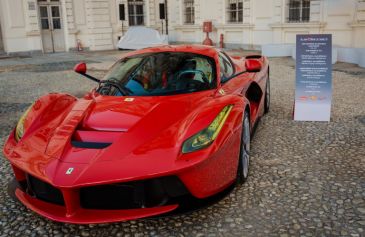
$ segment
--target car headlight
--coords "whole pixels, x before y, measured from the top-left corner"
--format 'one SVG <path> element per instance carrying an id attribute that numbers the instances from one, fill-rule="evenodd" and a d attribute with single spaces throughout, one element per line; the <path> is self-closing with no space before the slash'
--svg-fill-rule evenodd
<path id="1" fill-rule="evenodd" d="M 33 105 L 33 103 L 23 114 L 20 118 L 16 126 L 15 133 L 15 140 L 18 141 L 22 138 L 25 132 L 24 123 L 27 116 Z"/>
<path id="2" fill-rule="evenodd" d="M 225 106 L 222 110 L 208 127 L 191 137 L 186 140 L 183 144 L 182 151 L 183 153 L 187 153 L 199 150 L 204 148 L 208 146 L 215 140 L 223 126 L 227 118 L 233 107 L 233 105 L 227 105 L 229 106 Z"/>

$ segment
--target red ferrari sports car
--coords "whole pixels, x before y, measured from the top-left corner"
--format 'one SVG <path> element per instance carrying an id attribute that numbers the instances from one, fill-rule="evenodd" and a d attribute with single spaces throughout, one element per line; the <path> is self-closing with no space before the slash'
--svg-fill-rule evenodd
<path id="1" fill-rule="evenodd" d="M 248 177 L 251 132 L 261 116 L 269 110 L 269 64 L 267 58 L 257 55 L 242 58 L 229 56 L 221 50 L 212 47 L 183 45 L 154 47 L 130 52 L 116 62 L 101 81 L 86 73 L 86 66 L 83 62 L 75 66 L 75 71 L 98 83 L 97 87 L 80 99 L 67 94 L 52 93 L 39 98 L 25 112 L 10 135 L 4 147 L 5 157 L 11 162 L 16 182 L 14 193 L 18 200 L 35 212 L 52 220 L 71 223 L 98 223 L 122 221 L 158 215 L 173 211 L 179 207 L 179 201 L 188 196 L 201 200 L 217 194 L 236 182 L 243 183 Z"/>

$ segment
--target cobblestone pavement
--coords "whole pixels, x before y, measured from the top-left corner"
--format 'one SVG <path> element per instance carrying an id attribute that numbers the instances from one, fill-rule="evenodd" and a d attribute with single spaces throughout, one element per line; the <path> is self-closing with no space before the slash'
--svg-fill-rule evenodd
<path id="1" fill-rule="evenodd" d="M 0 154 L 0 236 L 284 236 L 365 236 L 365 75 L 364 70 L 345 64 L 336 65 L 334 73 L 334 96 L 331 123 L 315 122 L 296 122 L 291 120 L 294 91 L 295 66 L 291 59 L 271 59 L 272 104 L 270 113 L 261 120 L 252 143 L 252 159 L 250 175 L 247 184 L 236 188 L 228 195 L 216 204 L 197 211 L 176 216 L 99 225 L 71 225 L 52 222 L 37 215 L 10 199 L 7 193 L 7 182 L 11 180 L 11 170 L 9 165 Z M 66 92 L 79 96 L 94 85 L 71 71 L 71 63 L 82 59 L 93 63 L 98 70 L 97 62 L 103 62 L 106 66 L 118 57 L 119 52 L 93 53 L 81 55 L 69 54 L 60 54 L 31 59 L 12 59 L 0 60 L 0 147 L 22 112 L 36 98 L 48 92 Z M 100 76 L 103 71 L 94 71 L 93 74 Z M 346 68 L 354 69 L 347 72 Z"/>

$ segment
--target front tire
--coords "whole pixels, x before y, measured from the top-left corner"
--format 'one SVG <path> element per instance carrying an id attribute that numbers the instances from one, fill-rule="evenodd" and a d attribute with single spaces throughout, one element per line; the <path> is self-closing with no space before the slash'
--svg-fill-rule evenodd
<path id="1" fill-rule="evenodd" d="M 249 171 L 250 157 L 250 138 L 251 140 L 250 133 L 250 124 L 249 115 L 247 111 L 245 111 L 243 121 L 240 150 L 238 167 L 237 176 L 237 181 L 239 184 L 243 184 L 247 180 Z"/>

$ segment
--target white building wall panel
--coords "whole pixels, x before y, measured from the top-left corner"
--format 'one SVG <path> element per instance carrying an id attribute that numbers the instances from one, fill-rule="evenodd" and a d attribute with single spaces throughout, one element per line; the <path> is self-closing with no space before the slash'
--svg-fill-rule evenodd
<path id="1" fill-rule="evenodd" d="M 213 22 L 213 32 L 209 35 L 217 46 L 222 33 L 224 37 L 225 43 L 228 47 L 259 48 L 266 44 L 295 44 L 295 35 L 299 33 L 332 33 L 334 44 L 343 47 L 365 47 L 364 37 L 365 33 L 365 2 L 361 0 L 312 0 L 310 4 L 310 21 L 301 23 L 288 23 L 288 0 L 243 0 L 242 23 L 229 23 L 228 0 L 194 0 L 194 7 L 195 21 L 193 25 L 184 24 L 184 0 L 168 0 L 169 38 L 171 42 L 200 43 L 204 40 L 205 35 L 202 31 L 203 22 L 209 20 Z M 84 48 L 96 50 L 114 49 L 119 38 L 128 30 L 128 0 L 61 0 L 65 29 L 66 50 L 75 49 L 79 40 Z M 0 0 L 1 19 L 4 48 L 6 52 L 38 51 L 42 50 L 37 2 L 36 0 Z M 159 20 L 159 4 L 166 2 L 163 0 L 144 0 L 144 21 L 146 26 L 162 31 L 162 22 L 165 30 L 165 21 Z M 125 4 L 126 21 L 121 22 L 119 18 L 119 4 Z"/>

